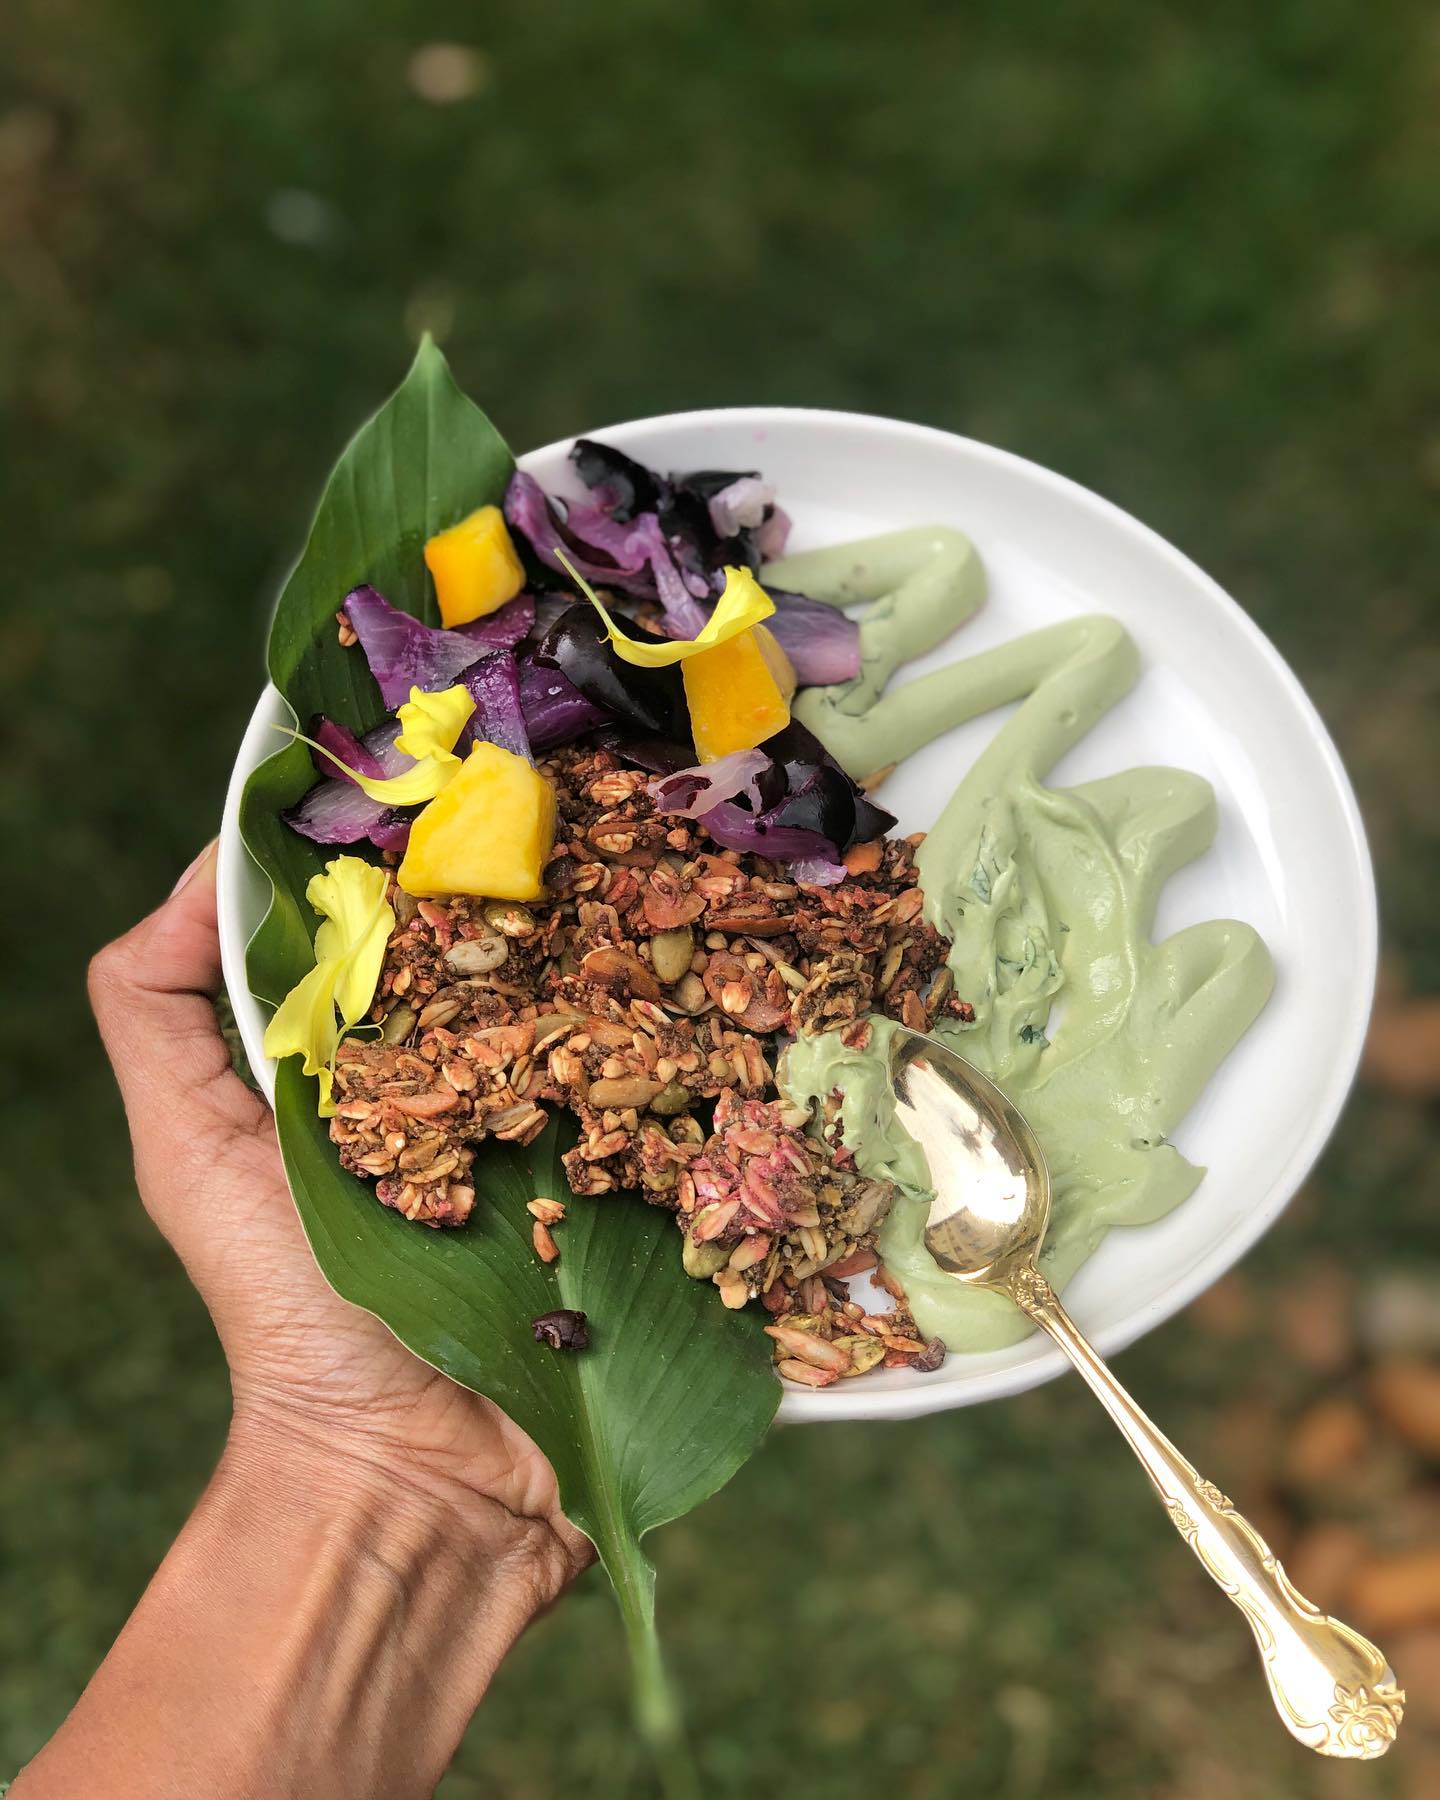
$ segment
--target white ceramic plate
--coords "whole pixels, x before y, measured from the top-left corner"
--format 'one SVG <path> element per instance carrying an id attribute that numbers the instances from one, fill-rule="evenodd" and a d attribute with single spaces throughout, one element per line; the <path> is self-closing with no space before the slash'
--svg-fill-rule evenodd
<path id="1" fill-rule="evenodd" d="M 1113 1233 L 1069 1288 L 1066 1303 L 1103 1353 L 1114 1353 L 1176 1312 L 1234 1263 L 1277 1217 L 1316 1159 L 1341 1110 L 1362 1047 L 1377 959 L 1373 875 L 1354 796 L 1326 730 L 1285 662 L 1239 607 L 1188 559 L 1124 512 L 1064 478 L 1010 454 L 942 432 L 864 415 L 753 407 L 664 416 L 596 432 L 652 466 L 760 468 L 795 521 L 791 549 L 807 549 L 906 525 L 950 523 L 971 535 L 988 570 L 990 597 L 982 612 L 915 672 L 1077 613 L 1100 610 L 1120 618 L 1136 638 L 1146 671 L 1134 690 L 1054 772 L 1060 785 L 1141 764 L 1168 763 L 1203 773 L 1217 792 L 1221 823 L 1214 848 L 1172 881 L 1159 909 L 1158 936 L 1203 918 L 1233 916 L 1253 923 L 1273 950 L 1278 974 L 1274 998 L 1176 1133 L 1178 1148 L 1209 1171 L 1194 1196 L 1161 1223 Z M 821 1391 L 786 1389 L 782 1420 L 905 1418 L 1019 1392 L 1064 1368 L 1060 1353 L 1035 1337 L 1001 1352 L 952 1357 L 933 1375 L 885 1371 Z M 261 1052 L 264 1012 L 247 994 L 243 948 L 262 917 L 268 890 L 237 837 L 238 795 L 249 770 L 271 750 L 282 703 L 270 689 L 261 698 L 241 749 L 225 807 L 219 874 L 225 974 L 249 1059 L 267 1088 L 273 1073 Z M 918 754 L 888 782 L 883 797 L 906 831 L 929 826 L 963 770 L 995 728 L 994 716 L 960 728 Z M 521 465 L 552 490 L 580 492 L 566 459 L 568 440 L 525 455 Z"/>

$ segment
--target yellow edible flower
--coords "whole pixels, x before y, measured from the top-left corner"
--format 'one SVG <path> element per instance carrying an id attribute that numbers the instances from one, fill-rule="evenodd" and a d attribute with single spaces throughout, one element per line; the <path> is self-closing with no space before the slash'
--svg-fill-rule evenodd
<path id="1" fill-rule="evenodd" d="M 437 693 L 426 693 L 414 686 L 409 699 L 396 712 L 403 729 L 395 741 L 396 748 L 416 759 L 413 767 L 392 778 L 371 778 L 353 769 L 325 747 L 295 730 L 290 735 L 311 747 L 348 774 L 367 796 L 390 806 L 420 805 L 434 798 L 453 776 L 460 763 L 452 748 L 475 710 L 474 700 L 462 684 Z"/>
<path id="2" fill-rule="evenodd" d="M 738 567 L 725 567 L 725 587 L 708 621 L 693 640 L 633 638 L 623 632 L 590 586 L 572 566 L 563 549 L 556 555 L 604 620 L 610 643 L 619 657 L 637 666 L 651 668 L 669 666 L 729 641 L 774 613 L 774 604 L 749 571 Z"/>
<path id="3" fill-rule="evenodd" d="M 475 702 L 464 685 L 456 685 L 442 692 L 427 693 L 412 685 L 409 702 L 401 705 L 396 714 L 403 730 L 395 740 L 397 749 L 418 759 L 432 757 L 456 762 L 453 747 L 475 710 Z"/>
<path id="4" fill-rule="evenodd" d="M 327 1118 L 335 1112 L 332 1094 L 334 1060 L 343 1031 L 363 1018 L 373 999 L 395 914 L 386 900 L 387 872 L 354 856 L 339 856 L 307 884 L 306 898 L 323 919 L 314 941 L 315 967 L 290 991 L 270 1021 L 263 1040 L 264 1053 L 275 1059 L 302 1053 L 304 1073 L 319 1077 L 319 1115 Z"/>

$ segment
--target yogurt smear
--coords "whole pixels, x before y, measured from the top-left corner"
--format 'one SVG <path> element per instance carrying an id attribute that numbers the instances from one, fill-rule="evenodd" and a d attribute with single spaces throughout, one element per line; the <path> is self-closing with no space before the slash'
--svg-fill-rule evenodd
<path id="1" fill-rule="evenodd" d="M 1270 954 L 1252 927 L 1229 919 L 1193 925 L 1156 945 L 1149 937 L 1164 881 L 1210 846 L 1217 822 L 1213 792 L 1203 778 L 1179 770 L 1143 767 L 1063 790 L 1043 785 L 1054 764 L 1132 687 L 1140 668 L 1134 644 L 1118 621 L 1099 615 L 1074 618 L 953 663 L 885 693 L 897 667 L 934 647 L 984 601 L 981 562 L 964 534 L 941 527 L 914 529 L 786 559 L 766 569 L 763 580 L 842 606 L 868 601 L 861 625 L 862 674 L 852 683 L 802 693 L 795 712 L 855 776 L 895 763 L 956 725 L 1010 703 L 1019 703 L 960 782 L 917 856 L 927 918 L 950 940 L 955 992 L 974 1006 L 974 1023 L 943 1022 L 935 1033 L 992 1077 L 1030 1119 L 1045 1152 L 1054 1188 L 1051 1223 L 1039 1263 L 1051 1282 L 1062 1285 L 1115 1225 L 1143 1225 L 1161 1217 L 1193 1192 L 1202 1175 L 1168 1140 L 1208 1080 L 1266 1003 L 1275 980 Z M 930 1196 L 922 1154 L 896 1121 L 886 1070 L 890 1022 L 877 1014 L 866 1050 L 846 1049 L 835 1032 L 797 1040 L 779 1074 L 786 1095 L 802 1104 L 840 1091 L 845 1138 L 865 1172 L 894 1179 L 902 1191 L 880 1233 L 880 1253 L 905 1287 L 919 1326 L 957 1351 L 993 1349 L 1023 1338 L 1030 1325 L 1004 1297 L 965 1288 L 939 1271 L 922 1243 Z"/>

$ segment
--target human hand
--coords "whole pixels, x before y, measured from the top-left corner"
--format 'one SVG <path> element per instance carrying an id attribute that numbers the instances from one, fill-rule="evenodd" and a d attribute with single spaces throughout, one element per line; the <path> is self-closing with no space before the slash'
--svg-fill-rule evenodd
<path id="1" fill-rule="evenodd" d="M 320 1275 L 290 1200 L 270 1110 L 235 1074 L 212 1008 L 220 977 L 213 845 L 156 912 L 94 959 L 91 999 L 127 1106 L 141 1197 L 209 1307 L 229 1363 L 235 1404 L 229 1441 L 214 1479 L 69 1719 L 17 1782 L 15 1800 L 58 1800 L 81 1791 L 140 1800 L 420 1800 L 433 1792 L 502 1656 L 526 1625 L 590 1559 L 590 1545 L 562 1516 L 554 1475 L 535 1445 L 491 1404 L 420 1363 L 374 1318 L 338 1298 Z"/>
<path id="2" fill-rule="evenodd" d="M 353 1482 L 386 1492 L 395 1508 L 441 1509 L 447 1530 L 480 1540 L 491 1559 L 500 1555 L 536 1608 L 545 1605 L 590 1558 L 590 1545 L 560 1511 L 554 1475 L 536 1446 L 491 1403 L 436 1372 L 406 1350 L 377 1319 L 336 1296 L 311 1255 L 287 1188 L 272 1113 L 235 1073 L 211 1003 L 221 984 L 213 844 L 192 866 L 166 904 L 94 958 L 89 979 L 94 1010 L 123 1094 L 134 1146 L 138 1186 L 147 1211 L 176 1251 L 212 1315 L 230 1368 L 234 1397 L 230 1458 L 320 1478 L 331 1488 Z"/>

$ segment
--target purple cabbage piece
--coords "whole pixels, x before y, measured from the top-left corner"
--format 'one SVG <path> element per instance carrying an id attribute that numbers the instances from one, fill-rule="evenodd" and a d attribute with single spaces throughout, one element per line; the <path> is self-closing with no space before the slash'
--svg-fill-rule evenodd
<path id="1" fill-rule="evenodd" d="M 383 778 L 384 772 L 378 760 L 349 729 L 322 715 L 314 721 L 309 736 L 330 755 L 323 755 L 320 750 L 312 748 L 311 759 L 320 777 L 354 785 L 349 769 L 368 778 Z M 331 757 L 337 758 L 346 767 L 341 769 Z"/>
<path id="2" fill-rule="evenodd" d="M 609 720 L 613 716 L 607 709 L 588 698 L 558 669 L 540 664 L 526 655 L 518 663 L 519 695 L 524 722 L 530 743 L 535 751 L 542 752 L 580 736 Z"/>
<path id="3" fill-rule="evenodd" d="M 533 762 L 522 706 L 516 660 L 506 649 L 488 655 L 463 674 L 463 683 L 475 703 L 475 711 L 462 732 L 456 747 L 457 754 L 464 755 L 473 743 L 486 741 Z"/>
<path id="4" fill-rule="evenodd" d="M 728 754 L 711 763 L 685 768 L 648 783 L 647 788 L 658 812 L 698 820 L 718 804 L 747 795 L 753 812 L 762 810 L 759 776 L 770 767 L 770 758 L 761 749 L 747 749 Z"/>
<path id="5" fill-rule="evenodd" d="M 894 826 L 894 817 L 872 803 L 810 732 L 794 720 L 757 750 L 735 753 L 715 763 L 667 773 L 647 786 L 658 810 L 693 818 L 703 831 L 728 848 L 751 851 L 791 865 L 794 878 L 828 886 L 844 878 L 842 854 L 855 843 L 868 841 Z"/>
<path id="6" fill-rule="evenodd" d="M 616 448 L 580 437 L 571 448 L 570 458 L 585 484 L 596 496 L 599 504 L 615 519 L 624 522 L 641 512 L 657 510 L 662 498 L 662 484 L 652 471 Z"/>
<path id="7" fill-rule="evenodd" d="M 601 559 L 587 553 L 587 544 L 570 532 L 568 524 L 559 520 L 544 490 L 533 477 L 517 469 L 507 487 L 503 506 L 507 523 L 525 538 L 543 564 L 564 576 L 566 572 L 556 553 L 562 547 L 578 572 L 592 582 L 630 592 L 638 576 L 645 596 L 650 597 L 654 589 L 648 574 L 648 549 L 642 540 L 617 557 L 613 548 L 595 544 Z M 632 534 L 629 527 L 614 526 L 609 520 L 613 533 L 623 532 L 626 543 Z M 574 508 L 581 515 L 596 509 Z M 607 536 L 607 545 L 616 541 Z"/>
<path id="8" fill-rule="evenodd" d="M 649 511 L 628 522 L 618 522 L 599 508 L 571 504 L 562 520 L 535 478 L 517 470 L 507 488 L 504 507 L 507 522 L 528 541 L 541 563 L 564 576 L 567 572 L 557 553 L 562 548 L 577 573 L 593 584 L 641 598 L 657 598 L 664 610 L 666 630 L 674 637 L 696 637 L 707 615 L 673 559 L 658 517 Z M 698 594 L 706 594 L 709 585 L 697 577 Z"/>
<path id="9" fill-rule="evenodd" d="M 642 580 L 647 562 L 654 591 L 669 615 L 673 610 L 684 608 L 691 599 L 706 599 L 712 586 L 704 574 L 678 569 L 658 515 L 650 511 L 627 523 L 618 523 L 601 508 L 563 502 L 564 522 L 567 535 L 612 558 L 618 571 Z M 611 585 L 623 585 L 612 578 Z"/>
<path id="10" fill-rule="evenodd" d="M 697 470 L 665 476 L 646 468 L 614 447 L 588 439 L 578 439 L 570 452 L 571 461 L 600 506 L 613 519 L 625 521 L 652 510 L 658 517 L 671 556 L 692 594 L 717 590 L 719 573 L 726 565 L 740 565 L 757 574 L 764 560 L 776 560 L 783 552 L 790 528 L 789 518 L 773 502 L 773 493 L 755 471 Z"/>
<path id="11" fill-rule="evenodd" d="M 315 721 L 315 727 L 309 734 L 359 773 L 375 778 L 390 779 L 410 768 L 414 759 L 396 747 L 402 728 L 398 718 L 388 718 L 361 739 L 357 739 L 344 727 L 322 716 Z M 318 759 L 327 777 L 348 786 L 354 786 L 353 778 L 322 757 Z M 358 755 L 348 754 L 340 745 L 345 741 Z"/>
<path id="12" fill-rule="evenodd" d="M 319 783 L 307 793 L 297 805 L 284 814 L 285 822 L 300 835 L 323 844 L 352 844 L 368 838 L 374 829 L 393 818 L 395 809 L 370 798 L 351 782 L 339 779 Z"/>
<path id="13" fill-rule="evenodd" d="M 391 809 L 368 832 L 369 841 L 379 849 L 403 854 L 407 850 L 416 809 Z"/>
<path id="14" fill-rule="evenodd" d="M 404 849 L 414 808 L 397 809 L 367 796 L 348 775 L 330 765 L 332 776 L 319 782 L 283 817 L 293 830 L 317 843 L 350 844 L 367 839 L 382 849 Z M 397 720 L 388 720 L 357 742 L 346 729 L 322 718 L 312 734 L 340 757 L 363 774 L 390 779 L 412 765 L 412 759 L 394 747 L 401 728 Z M 358 758 L 341 748 L 342 738 L 361 752 Z"/>
<path id="15" fill-rule="evenodd" d="M 796 859 L 788 865 L 791 878 L 797 882 L 820 886 L 838 885 L 845 877 L 846 871 L 843 866 L 828 856 Z"/>
<path id="16" fill-rule="evenodd" d="M 722 473 L 703 473 L 678 478 L 662 503 L 658 517 L 675 560 L 691 585 L 703 581 L 706 592 L 718 592 L 726 566 L 741 566 L 757 574 L 761 563 L 754 542 L 754 533 L 744 527 L 729 537 L 718 535 L 710 507 L 710 496 L 751 477 L 735 478 Z"/>
<path id="17" fill-rule="evenodd" d="M 481 648 L 480 652 L 515 649 L 534 628 L 536 616 L 536 599 L 529 594 L 521 593 L 512 600 L 480 618 L 453 629 L 452 635 L 466 638 Z"/>
<path id="18" fill-rule="evenodd" d="M 648 523 L 656 518 L 653 513 L 642 514 L 633 520 L 620 521 L 599 507 L 566 500 L 552 500 L 547 496 L 552 514 L 563 522 L 565 537 L 601 554 L 624 576 L 643 576 L 653 544 L 653 536 Z"/>
<path id="19" fill-rule="evenodd" d="M 363 584 L 348 595 L 342 607 L 357 635 L 386 707 L 392 710 L 408 700 L 412 686 L 427 692 L 447 689 L 486 652 L 486 645 L 465 634 L 431 628 L 387 602 L 374 588 Z"/>
<path id="20" fill-rule="evenodd" d="M 683 679 L 679 666 L 650 669 L 625 662 L 614 654 L 598 611 L 581 601 L 566 608 L 533 647 L 532 654 L 538 664 L 561 671 L 586 698 L 635 732 L 679 742 L 690 738 L 691 732 Z M 687 764 L 694 760 L 693 752 L 685 758 Z"/>
<path id="21" fill-rule="evenodd" d="M 855 679 L 860 673 L 859 625 L 839 609 L 795 592 L 766 588 L 777 610 L 764 623 L 790 659 L 800 686 L 822 686 Z"/>
<path id="22" fill-rule="evenodd" d="M 663 610 L 663 627 L 668 637 L 693 640 L 702 629 L 709 615 L 700 598 L 709 594 L 711 586 L 702 575 L 687 575 L 672 559 L 657 519 L 652 527 L 657 546 L 652 549 L 650 559 L 657 597 Z"/>
<path id="23" fill-rule="evenodd" d="M 768 807 L 781 809 L 784 824 L 816 829 L 842 852 L 855 844 L 867 842 L 891 830 L 897 822 L 894 815 L 875 804 L 830 755 L 821 742 L 793 717 L 787 726 L 766 741 L 764 748 L 774 767 L 761 778 L 762 797 Z"/>
<path id="24" fill-rule="evenodd" d="M 754 532 L 754 549 L 761 562 L 772 562 L 778 560 L 784 553 L 788 541 L 792 521 L 777 504 L 762 525 Z"/>
<path id="25" fill-rule="evenodd" d="M 785 767 L 759 748 L 734 752 L 713 762 L 665 774 L 646 785 L 658 813 L 690 818 L 721 845 L 790 864 L 795 879 L 829 886 L 845 877 L 838 843 L 823 829 L 823 815 L 811 802 L 812 791 L 829 772 L 815 766 L 792 793 Z M 765 790 L 779 786 L 780 798 L 767 808 L 764 803 Z M 816 821 L 812 824 L 797 823 L 794 814 Z"/>
<path id="26" fill-rule="evenodd" d="M 711 521 L 717 535 L 722 539 L 734 537 L 743 529 L 759 528 L 774 509 L 775 489 L 755 475 L 744 475 L 709 497 L 708 505 Z"/>
<path id="27" fill-rule="evenodd" d="M 537 597 L 535 619 L 530 636 L 533 643 L 539 643 L 558 617 L 576 603 L 574 595 L 568 592 L 547 592 Z"/>
<path id="28" fill-rule="evenodd" d="M 784 806 L 756 815 L 732 800 L 723 802 L 696 818 L 696 824 L 713 839 L 728 848 L 752 852 L 779 862 L 802 865 L 808 872 L 799 878 L 818 885 L 832 885 L 844 879 L 845 871 L 839 859 L 836 845 L 819 831 L 800 826 L 788 826 L 777 821 Z"/>

